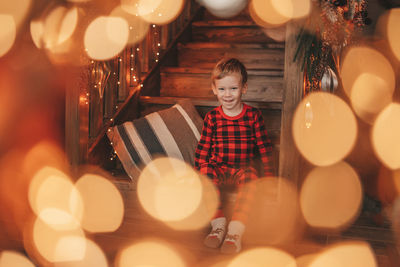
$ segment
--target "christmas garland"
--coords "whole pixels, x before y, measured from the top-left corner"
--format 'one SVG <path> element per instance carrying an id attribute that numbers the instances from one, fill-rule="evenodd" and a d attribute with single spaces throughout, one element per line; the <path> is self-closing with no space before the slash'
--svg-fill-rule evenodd
<path id="1" fill-rule="evenodd" d="M 294 61 L 301 60 L 301 69 L 304 73 L 304 81 L 303 96 L 313 91 L 322 91 L 334 92 L 338 85 L 338 72 L 340 55 L 343 48 L 354 42 L 362 34 L 364 26 L 371 23 L 366 10 L 367 6 L 367 0 L 313 0 L 313 9 L 304 26 L 299 33 L 296 38 L 298 45 L 294 57 Z"/>

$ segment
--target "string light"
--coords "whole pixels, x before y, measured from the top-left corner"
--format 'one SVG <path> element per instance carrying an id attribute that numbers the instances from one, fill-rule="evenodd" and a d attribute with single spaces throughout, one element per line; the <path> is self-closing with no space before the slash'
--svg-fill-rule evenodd
<path id="1" fill-rule="evenodd" d="M 120 82 L 121 70 L 122 58 L 120 57 L 118 57 L 117 66 L 117 74 L 116 74 L 118 78 L 117 80 L 117 84 L 116 93 L 118 99 L 119 96 L 120 86 Z"/>
<path id="2" fill-rule="evenodd" d="M 160 49 L 161 45 L 160 40 L 160 35 L 159 30 L 161 29 L 154 24 L 152 26 L 153 35 L 152 46 L 152 51 L 154 56 L 153 57 L 156 63 L 157 62 L 159 61 Z"/>

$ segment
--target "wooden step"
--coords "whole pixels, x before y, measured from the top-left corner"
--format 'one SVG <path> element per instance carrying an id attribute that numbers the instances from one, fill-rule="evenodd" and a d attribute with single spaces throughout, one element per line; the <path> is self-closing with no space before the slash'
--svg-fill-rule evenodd
<path id="1" fill-rule="evenodd" d="M 223 57 L 233 57 L 237 58 L 249 69 L 279 69 L 283 70 L 284 66 L 284 44 L 273 43 L 271 44 L 246 44 L 224 43 L 214 43 L 200 42 L 198 43 L 194 43 L 178 44 L 179 53 L 178 54 L 178 63 L 180 67 L 199 67 L 212 69 L 218 61 Z"/>
<path id="2" fill-rule="evenodd" d="M 269 137 L 274 145 L 274 164 L 279 164 L 279 152 L 281 120 L 281 114 L 282 102 L 272 102 L 250 101 L 243 101 L 249 105 L 255 107 L 261 110 Z M 140 103 L 140 110 L 142 117 L 153 112 L 164 109 L 175 104 L 180 100 L 189 97 L 163 97 L 145 96 L 141 96 L 139 101 Z M 195 106 L 200 116 L 204 117 L 207 112 L 216 107 L 220 105 L 219 104 L 214 95 L 213 97 L 194 97 L 190 99 Z M 278 165 L 276 165 L 274 169 L 278 170 Z"/>
<path id="3" fill-rule="evenodd" d="M 186 97 L 190 98 L 203 97 L 210 98 L 214 97 L 211 87 L 210 74 L 212 69 L 188 68 L 180 68 L 170 67 L 161 69 L 161 85 L 160 96 Z M 248 70 L 248 91 L 242 98 L 247 101 L 270 102 L 282 102 L 283 82 L 283 70 Z"/>
<path id="4" fill-rule="evenodd" d="M 252 20 L 248 8 L 246 7 L 238 14 L 232 17 L 228 18 L 222 18 L 214 15 L 205 8 L 204 9 L 201 19 L 204 21 L 215 20 Z"/>
<path id="5" fill-rule="evenodd" d="M 217 20 L 213 21 L 197 21 L 192 23 L 192 40 L 202 42 L 213 42 L 246 43 L 276 43 L 276 41 L 266 35 L 260 27 L 252 21 L 247 21 L 239 20 L 235 21 L 223 20 Z"/>
<path id="6" fill-rule="evenodd" d="M 147 96 L 140 96 L 140 103 L 143 105 L 149 104 L 170 105 L 176 104 L 180 100 L 187 99 L 187 97 L 167 97 Z M 249 105 L 257 108 L 262 109 L 281 110 L 282 106 L 282 102 L 269 102 L 249 101 L 244 101 Z M 189 98 L 195 106 L 215 107 L 219 105 L 219 104 L 215 97 L 211 98 L 199 97 L 194 98 Z"/>

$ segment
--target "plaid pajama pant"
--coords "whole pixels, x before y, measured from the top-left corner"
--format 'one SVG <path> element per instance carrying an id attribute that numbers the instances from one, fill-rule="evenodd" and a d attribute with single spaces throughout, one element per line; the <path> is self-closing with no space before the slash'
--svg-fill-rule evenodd
<path id="1" fill-rule="evenodd" d="M 256 188 L 254 184 L 250 182 L 258 179 L 257 170 L 253 167 L 249 166 L 243 167 L 234 167 L 221 164 L 205 163 L 200 166 L 199 171 L 210 178 L 218 190 L 219 198 L 219 204 L 217 212 L 213 218 L 224 217 L 223 208 L 221 197 L 220 189 L 225 186 L 234 187 L 238 192 L 234 207 L 232 216 L 232 220 L 238 220 L 244 223 L 247 222 L 249 211 L 253 203 Z"/>

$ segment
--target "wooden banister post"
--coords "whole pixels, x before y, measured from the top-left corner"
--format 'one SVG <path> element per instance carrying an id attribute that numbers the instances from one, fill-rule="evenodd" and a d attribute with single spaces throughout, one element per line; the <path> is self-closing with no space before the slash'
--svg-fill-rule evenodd
<path id="1" fill-rule="evenodd" d="M 296 36 L 304 22 L 296 20 L 298 21 L 292 21 L 287 24 L 286 32 L 285 53 L 284 78 L 283 89 L 282 117 L 281 126 L 280 151 L 279 166 L 279 176 L 287 178 L 297 186 L 301 178 L 303 160 L 296 147 L 292 135 L 292 120 L 297 104 L 302 100 L 303 82 L 303 77 L 300 65 L 299 63 L 293 61 L 295 51 L 297 47 Z"/>
<path id="2" fill-rule="evenodd" d="M 72 67 L 66 72 L 69 77 L 67 80 L 66 89 L 66 101 L 65 124 L 65 149 L 68 161 L 72 171 L 76 170 L 79 164 L 86 162 L 87 158 L 89 132 L 88 134 L 89 96 L 87 95 L 89 84 L 89 72 L 88 67 L 84 66 L 80 67 Z"/>

